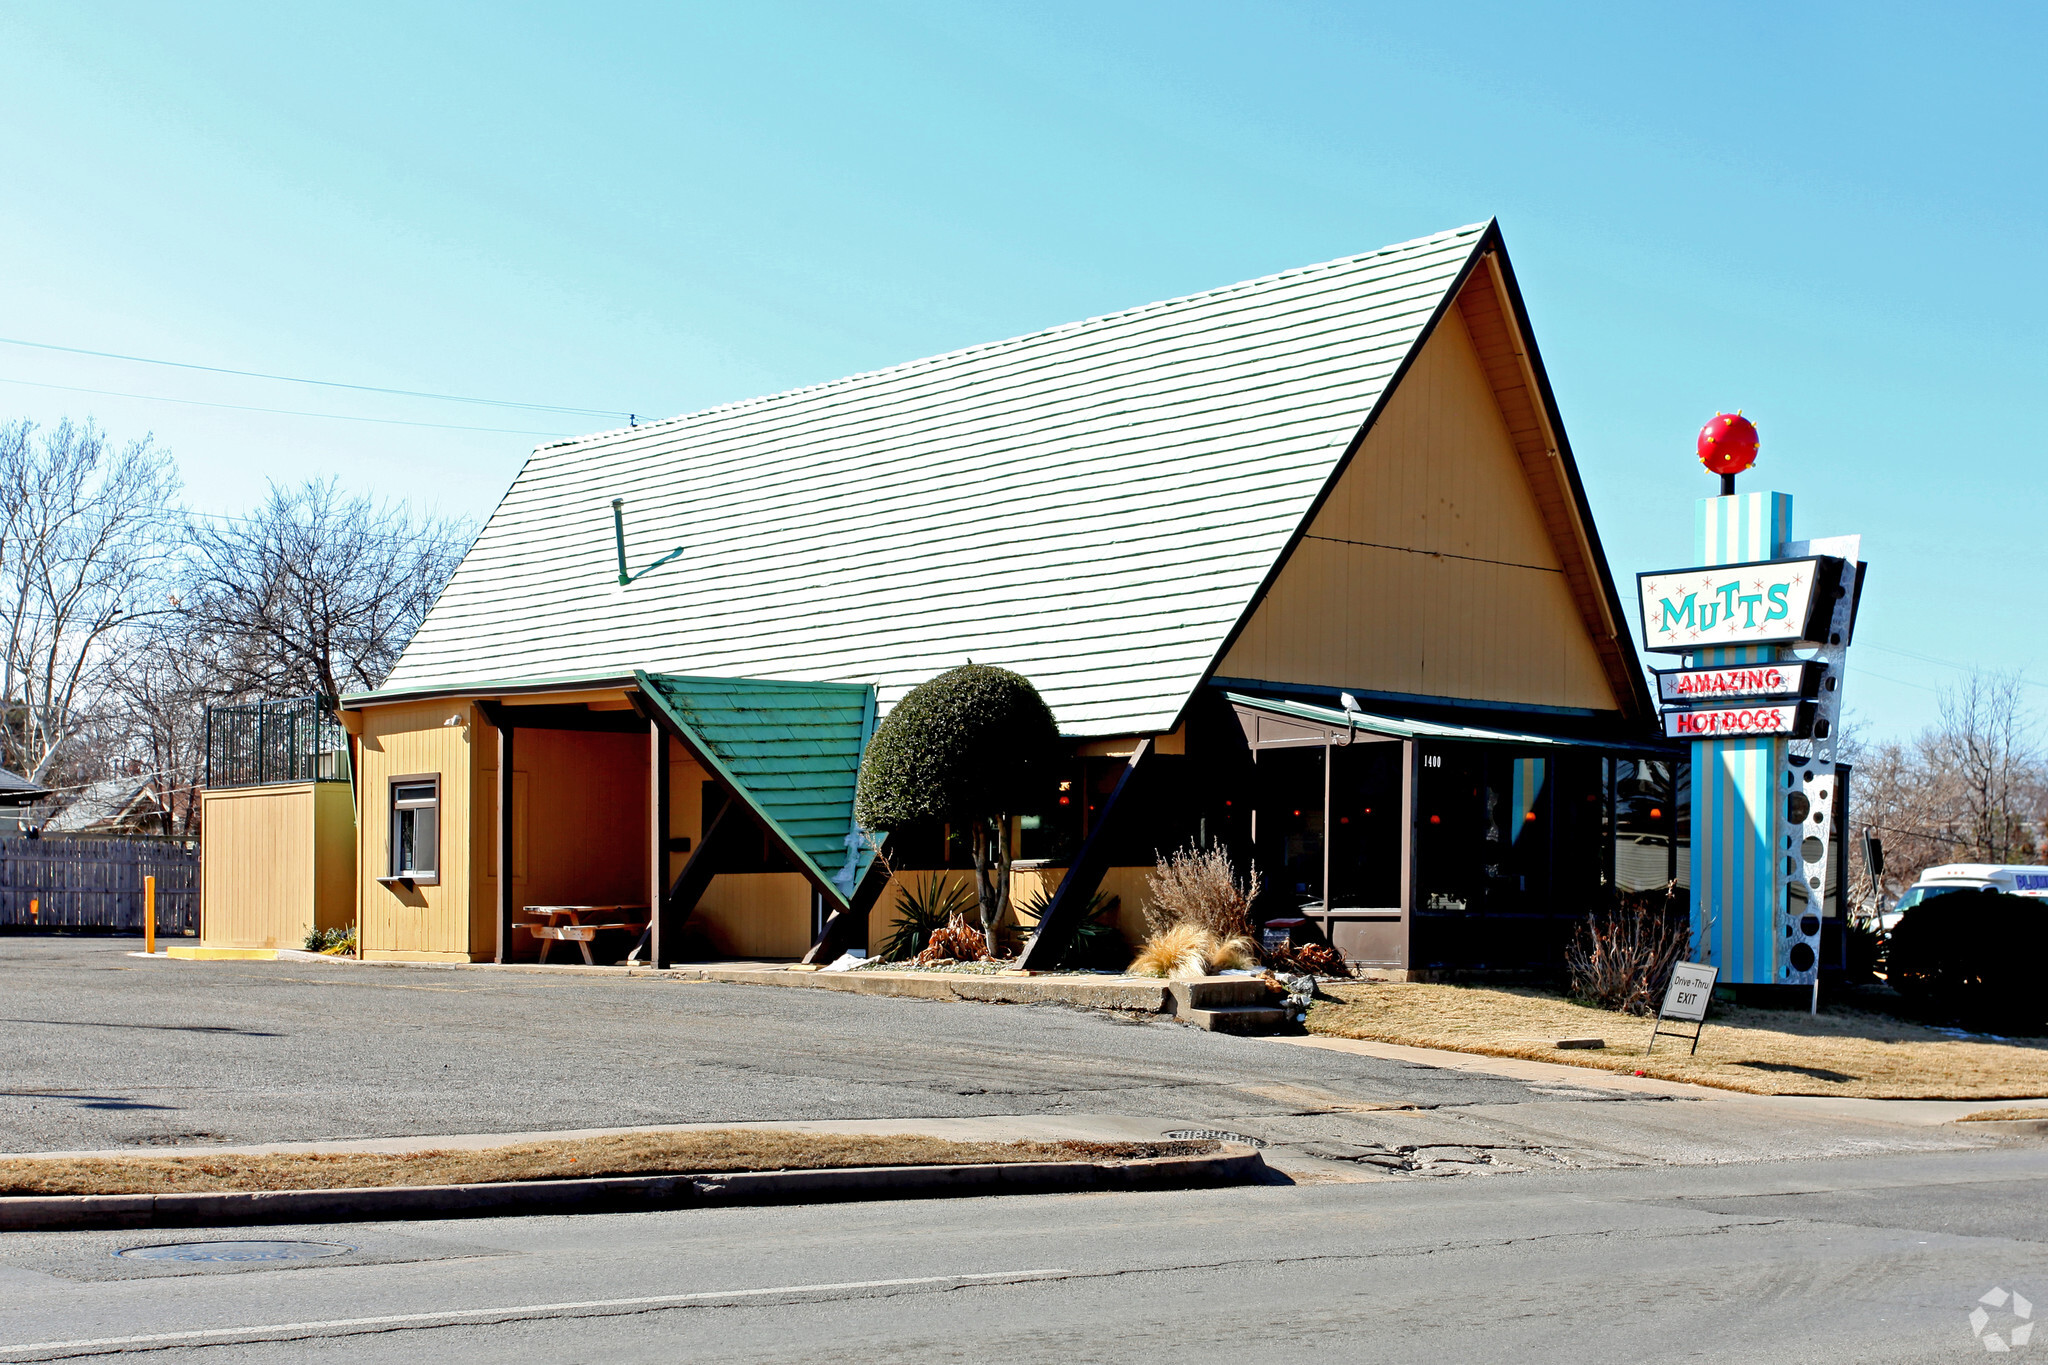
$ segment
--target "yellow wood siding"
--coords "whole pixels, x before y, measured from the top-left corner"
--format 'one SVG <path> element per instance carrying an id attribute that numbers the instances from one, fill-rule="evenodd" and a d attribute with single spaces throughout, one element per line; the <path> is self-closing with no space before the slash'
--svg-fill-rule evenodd
<path id="1" fill-rule="evenodd" d="M 363 956 L 396 960 L 470 960 L 490 957 L 494 945 L 472 935 L 472 796 L 478 764 L 475 747 L 495 748 L 495 739 L 466 700 L 372 707 L 365 711 L 358 755 L 361 811 L 357 877 Z M 408 888 L 375 880 L 388 872 L 391 778 L 434 773 L 440 778 L 438 883 Z"/>
<path id="2" fill-rule="evenodd" d="M 647 738 L 643 735 L 519 728 L 514 742 L 514 896 L 516 904 L 648 904 Z M 477 958 L 493 957 L 496 950 L 497 733 L 488 725 L 481 730 L 474 800 L 476 811 L 471 932 Z M 537 941 L 517 930 L 511 953 L 516 959 L 538 956 Z"/>
<path id="3" fill-rule="evenodd" d="M 1217 671 L 1226 677 L 1502 702 L 1612 709 L 1618 704 L 1567 580 L 1564 566 L 1462 316 L 1455 309 L 1446 315 Z"/>
<path id="4" fill-rule="evenodd" d="M 226 948 L 299 948 L 312 928 L 343 928 L 353 920 L 353 813 L 349 786 L 339 783 L 305 783 L 206 791 L 202 796 L 202 945 Z"/>
<path id="5" fill-rule="evenodd" d="M 719 956 L 793 959 L 802 956 L 810 946 L 812 892 L 808 881 L 798 873 L 731 873 L 714 876 L 691 919 L 690 928 L 707 940 L 712 951 Z"/>

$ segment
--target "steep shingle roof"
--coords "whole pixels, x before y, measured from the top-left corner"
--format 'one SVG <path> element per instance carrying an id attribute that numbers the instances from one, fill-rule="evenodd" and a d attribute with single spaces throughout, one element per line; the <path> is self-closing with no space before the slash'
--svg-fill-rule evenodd
<path id="1" fill-rule="evenodd" d="M 392 673 L 381 692 L 657 671 L 712 676 L 874 682 L 884 711 L 912 685 L 969 659 L 1013 668 L 1035 680 L 1069 736 L 1122 734 L 1167 729 L 1482 240 L 1483 223 L 1357 256 L 804 389 L 536 450 Z M 681 544 L 681 557 L 625 588 L 617 587 L 609 501 L 624 496 L 630 557 L 636 569 Z"/>

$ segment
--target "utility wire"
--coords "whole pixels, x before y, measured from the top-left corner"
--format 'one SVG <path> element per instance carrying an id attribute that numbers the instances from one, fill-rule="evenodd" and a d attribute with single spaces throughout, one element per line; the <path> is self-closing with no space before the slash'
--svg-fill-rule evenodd
<path id="1" fill-rule="evenodd" d="M 46 383 L 26 380 L 0 378 L 0 382 L 78 393 L 250 412 L 301 416 L 366 423 L 449 430 L 555 437 L 570 437 L 578 433 L 497 428 L 393 419 L 223 403 Z"/>
<path id="2" fill-rule="evenodd" d="M 1872 644 L 1867 647 L 1890 654 L 1922 662 L 1964 671 L 1974 671 L 1977 666 L 1944 659 L 1918 652 L 1880 645 Z M 2048 684 L 2021 676 L 2019 680 L 2026 685 L 2036 687 L 2048 687 Z"/>
<path id="3" fill-rule="evenodd" d="M 570 415 L 624 417 L 631 418 L 636 415 L 627 411 L 537 404 L 510 400 L 497 400 L 425 391 L 417 391 L 249 371 L 224 367 L 143 357 L 11 338 L 0 338 L 2 344 L 101 358 L 212 373 L 373 393 Z"/>

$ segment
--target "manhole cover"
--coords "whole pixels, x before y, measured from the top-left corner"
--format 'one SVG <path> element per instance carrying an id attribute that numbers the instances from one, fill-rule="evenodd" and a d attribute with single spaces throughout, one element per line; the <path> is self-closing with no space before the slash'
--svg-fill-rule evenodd
<path id="1" fill-rule="evenodd" d="M 1255 1137 L 1222 1130 L 1208 1129 L 1184 1129 L 1165 1132 L 1162 1137 L 1173 1140 L 1204 1140 L 1243 1144 L 1262 1149 L 1269 1145 L 1263 1140 Z"/>
<path id="2" fill-rule="evenodd" d="M 122 1258 L 151 1261 L 214 1263 L 283 1262 L 316 1259 L 344 1254 L 354 1249 L 344 1245 L 297 1241 L 240 1240 L 156 1245 L 128 1248 L 115 1253 Z"/>

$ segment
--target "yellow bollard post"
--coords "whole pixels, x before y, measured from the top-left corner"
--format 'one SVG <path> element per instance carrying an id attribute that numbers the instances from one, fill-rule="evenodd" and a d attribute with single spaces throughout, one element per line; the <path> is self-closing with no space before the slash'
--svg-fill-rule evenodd
<path id="1" fill-rule="evenodd" d="M 31 898 L 31 914 L 32 924 L 39 924 L 39 898 Z"/>
<path id="2" fill-rule="evenodd" d="M 145 878 L 145 951 L 150 954 L 155 953 L 156 923 L 156 878 L 152 875 Z"/>

